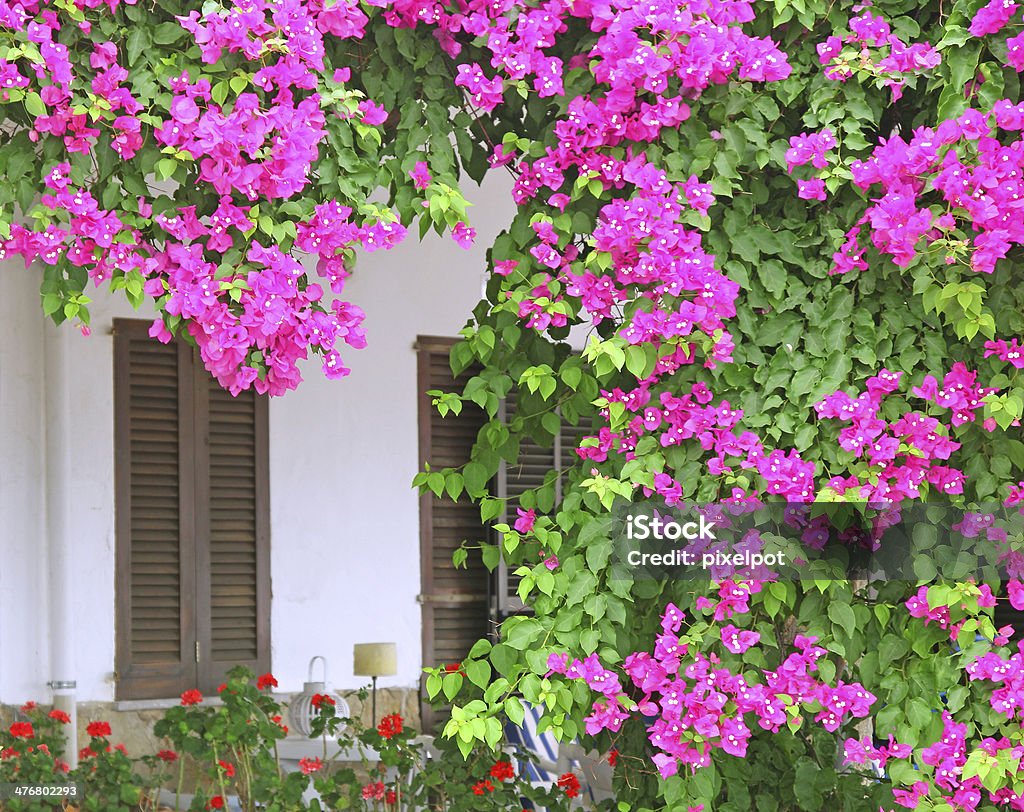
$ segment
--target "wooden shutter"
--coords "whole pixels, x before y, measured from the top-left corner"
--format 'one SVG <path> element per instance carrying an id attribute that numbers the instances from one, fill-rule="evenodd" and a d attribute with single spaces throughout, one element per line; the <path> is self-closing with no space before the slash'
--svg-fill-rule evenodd
<path id="1" fill-rule="evenodd" d="M 422 639 L 423 666 L 435 666 L 462 661 L 474 643 L 489 633 L 488 595 L 489 574 L 478 552 L 471 552 L 465 568 L 456 570 L 452 563 L 452 554 L 466 539 L 472 543 L 486 540 L 487 532 L 480 520 L 479 508 L 464 496 L 454 503 L 447 499 L 440 499 L 428 492 L 420 497 Z M 419 432 L 420 459 L 436 469 L 463 465 L 467 462 L 479 430 L 486 422 L 485 412 L 468 402 L 460 414 L 442 418 L 426 393 L 430 390 L 461 391 L 474 372 L 468 371 L 455 378 L 449 364 L 449 353 L 454 339 L 422 337 L 415 344 L 418 352 Z M 430 725 L 430 711 L 424 707 L 424 725 Z"/>
<path id="2" fill-rule="evenodd" d="M 518 458 L 515 464 L 504 463 L 498 477 L 498 496 L 510 499 L 509 505 L 510 509 L 504 520 L 510 524 L 514 522 L 516 517 L 515 509 L 518 499 L 526 491 L 543 486 L 547 474 L 552 469 L 561 470 L 570 466 L 576 459 L 575 450 L 583 434 L 580 427 L 562 421 L 559 433 L 553 439 L 552 445 L 545 448 L 525 434 L 521 439 Z M 497 572 L 496 597 L 497 618 L 502 619 L 508 615 L 524 611 L 525 607 L 517 593 L 521 578 L 515 575 L 502 556 Z M 505 421 L 509 421 L 516 415 L 517 403 L 514 388 L 506 397 L 503 405 Z M 560 503 L 562 496 L 562 481 L 560 477 L 555 484 L 555 504 Z"/>
<path id="3" fill-rule="evenodd" d="M 118 611 L 116 669 L 118 698 L 146 699 L 172 696 L 196 684 L 194 603 L 196 594 L 195 575 L 194 492 L 190 486 L 194 464 L 194 411 L 191 387 L 181 384 L 191 380 L 191 350 L 183 344 L 162 345 L 148 337 L 145 323 L 119 320 L 115 322 L 115 465 L 117 560 L 116 586 Z"/>
<path id="4" fill-rule="evenodd" d="M 208 690 L 223 680 L 228 669 L 241 664 L 260 674 L 270 669 L 269 644 L 270 595 L 267 424 L 267 399 L 248 390 L 235 397 L 220 387 L 213 378 L 205 374 L 198 379 L 196 399 L 200 410 L 207 418 L 200 426 L 207 434 L 199 440 L 197 485 L 205 489 L 207 499 L 200 500 L 200 526 L 206 528 L 206 544 L 200 546 L 199 569 L 209 573 L 209 588 L 200 597 L 201 614 L 210 620 L 200 632 L 200 681 Z"/>
<path id="5" fill-rule="evenodd" d="M 115 320 L 115 414 L 117 529 L 117 695 L 119 699 L 164 698 L 194 687 L 210 692 L 231 666 L 241 664 L 258 671 L 269 670 L 269 503 L 266 399 L 249 392 L 235 398 L 217 385 L 186 342 L 161 344 L 147 337 L 148 322 Z"/>

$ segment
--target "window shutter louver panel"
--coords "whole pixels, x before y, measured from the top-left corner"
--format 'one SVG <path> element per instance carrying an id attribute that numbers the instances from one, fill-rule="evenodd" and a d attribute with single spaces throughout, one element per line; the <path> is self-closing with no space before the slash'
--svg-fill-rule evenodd
<path id="1" fill-rule="evenodd" d="M 505 521 L 511 525 L 515 522 L 519 496 L 529 490 L 541 487 L 548 472 L 555 467 L 558 455 L 557 441 L 546 449 L 527 435 L 523 435 L 520 441 L 518 460 L 514 463 L 503 463 L 503 475 L 499 479 L 499 495 L 509 499 Z M 517 593 L 521 577 L 515 575 L 502 556 L 497 573 L 497 611 L 502 616 L 522 611 L 524 606 Z M 503 404 L 505 421 L 509 423 L 517 414 L 516 392 L 513 388 L 506 396 Z"/>
<path id="2" fill-rule="evenodd" d="M 489 574 L 478 551 L 471 551 L 464 568 L 456 570 L 452 563 L 452 554 L 466 539 L 471 543 L 486 540 L 486 531 L 480 520 L 479 507 L 463 496 L 455 503 L 426 492 L 420 500 L 422 638 L 424 667 L 460 662 L 476 642 L 489 632 L 488 591 Z M 479 431 L 487 420 L 485 413 L 472 403 L 464 403 L 462 413 L 441 418 L 427 390 L 461 391 L 475 371 L 469 370 L 456 378 L 451 371 L 449 353 L 454 340 L 422 337 L 417 342 L 418 370 L 420 461 L 429 463 L 432 469 L 462 466 L 467 462 Z M 425 704 L 422 712 L 425 730 L 432 724 L 430 709 Z"/>
<path id="3" fill-rule="evenodd" d="M 200 445 L 200 475 L 196 483 L 207 498 L 201 499 L 200 528 L 205 529 L 205 541 L 200 556 L 200 573 L 208 573 L 208 590 L 199 596 L 203 616 L 210 618 L 208 628 L 202 630 L 200 670 L 202 686 L 209 690 L 221 681 L 228 668 L 242 664 L 257 672 L 269 671 L 269 597 L 267 568 L 269 564 L 267 499 L 260 496 L 267 491 L 266 452 L 266 399 L 248 390 L 234 397 L 206 374 L 199 379 L 196 396 L 199 414 L 205 415 L 205 434 Z"/>
<path id="4" fill-rule="evenodd" d="M 515 464 L 505 463 L 499 481 L 499 496 L 510 498 L 506 520 L 510 525 L 515 521 L 517 500 L 526 491 L 542 487 L 550 470 L 561 470 L 571 466 L 577 459 L 575 451 L 586 432 L 582 428 L 563 421 L 550 447 L 544 448 L 526 434 L 521 439 L 518 459 Z M 498 567 L 496 596 L 499 616 L 522 612 L 526 608 L 517 593 L 521 577 L 516 576 L 502 557 Z M 511 421 L 516 414 L 516 393 L 513 388 L 506 396 L 503 406 L 506 421 Z M 561 475 L 555 483 L 555 506 L 561 502 L 563 482 Z"/>
<path id="5" fill-rule="evenodd" d="M 191 352 L 185 347 L 155 343 L 138 323 L 117 321 L 115 325 L 115 424 L 117 556 L 117 693 L 119 698 L 156 698 L 173 695 L 195 683 L 193 602 L 195 593 L 194 548 L 194 506 L 190 489 L 180 484 L 191 480 L 195 457 L 189 439 L 194 435 L 192 394 L 181 382 L 191 377 Z"/>

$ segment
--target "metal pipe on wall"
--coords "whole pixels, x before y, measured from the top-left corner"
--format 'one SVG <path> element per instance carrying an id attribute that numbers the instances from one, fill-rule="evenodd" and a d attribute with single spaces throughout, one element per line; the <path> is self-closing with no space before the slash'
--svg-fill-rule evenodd
<path id="1" fill-rule="evenodd" d="M 64 726 L 66 740 L 65 759 L 73 769 L 78 762 L 75 663 L 73 542 L 70 518 L 73 514 L 70 495 L 71 451 L 71 411 L 69 381 L 74 372 L 70 367 L 68 343 L 73 336 L 68 326 L 59 327 L 49 324 L 44 331 L 45 358 L 46 462 L 46 511 L 49 630 L 49 667 L 50 679 L 47 684 L 52 692 L 54 709 L 63 710 L 70 717 L 70 723 Z"/>

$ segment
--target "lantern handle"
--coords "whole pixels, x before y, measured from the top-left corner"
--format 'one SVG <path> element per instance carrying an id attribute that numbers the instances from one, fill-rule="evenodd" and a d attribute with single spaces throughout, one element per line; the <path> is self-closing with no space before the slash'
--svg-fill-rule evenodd
<path id="1" fill-rule="evenodd" d="M 313 675 L 314 663 L 318 660 L 322 661 L 323 671 L 323 678 L 322 682 L 326 685 L 327 681 L 327 666 L 326 657 L 319 655 L 317 655 L 311 658 L 308 669 L 308 682 L 313 682 Z"/>

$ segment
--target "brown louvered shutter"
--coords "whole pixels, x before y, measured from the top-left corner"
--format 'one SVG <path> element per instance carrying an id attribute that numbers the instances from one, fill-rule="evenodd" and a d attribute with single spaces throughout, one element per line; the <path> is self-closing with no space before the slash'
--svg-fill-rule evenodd
<path id="1" fill-rule="evenodd" d="M 464 496 L 454 503 L 448 499 L 439 499 L 429 492 L 420 496 L 422 640 L 424 667 L 461 662 L 475 642 L 487 635 L 489 630 L 488 591 L 489 574 L 478 551 L 471 551 L 465 568 L 454 569 L 451 555 L 466 540 L 473 544 L 484 540 L 488 535 L 480 520 L 479 508 Z M 429 463 L 432 469 L 461 466 L 467 462 L 479 430 L 486 422 L 486 414 L 472 403 L 465 403 L 460 415 L 449 414 L 442 418 L 426 392 L 430 390 L 461 391 L 473 373 L 468 371 L 455 378 L 449 364 L 449 353 L 454 339 L 421 337 L 417 341 L 418 369 L 420 461 Z M 425 727 L 432 722 L 426 706 L 423 712 Z"/>
<path id="2" fill-rule="evenodd" d="M 525 434 L 521 439 L 517 462 L 503 464 L 498 479 L 498 496 L 509 499 L 509 512 L 503 519 L 511 525 L 515 520 L 518 500 L 526 491 L 542 487 L 550 470 L 561 470 L 570 466 L 576 458 L 575 449 L 579 444 L 582 433 L 580 428 L 563 421 L 558 435 L 553 438 L 552 445 L 545 448 Z M 524 611 L 525 607 L 517 593 L 521 578 L 515 575 L 502 556 L 496 575 L 496 602 L 499 619 L 508 615 Z M 515 416 L 517 407 L 516 394 L 514 389 L 507 394 L 503 404 L 505 422 L 509 422 Z M 562 477 L 555 481 L 555 505 L 559 504 L 562 497 Z"/>
<path id="3" fill-rule="evenodd" d="M 209 572 L 209 589 L 199 596 L 200 614 L 210 621 L 200 629 L 200 682 L 209 688 L 219 683 L 230 668 L 242 664 L 258 674 L 269 670 L 269 527 L 267 454 L 267 399 L 247 390 L 234 397 L 206 374 L 198 378 L 196 398 L 199 411 L 208 417 L 200 426 L 206 433 L 199 443 L 197 485 L 207 496 L 199 501 L 199 525 L 206 528 L 205 543 L 199 547 L 199 572 Z"/>
<path id="4" fill-rule="evenodd" d="M 195 596 L 194 492 L 189 484 L 194 466 L 194 412 L 191 386 L 191 349 L 179 343 L 164 345 L 149 338 L 144 323 L 115 321 L 115 470 L 117 557 L 117 697 L 123 700 L 170 697 L 196 684 L 194 600 Z"/>
<path id="5" fill-rule="evenodd" d="M 258 671 L 269 670 L 269 509 L 266 399 L 249 392 L 234 398 L 216 384 L 184 341 L 163 345 L 147 337 L 148 323 L 115 319 L 115 414 L 117 529 L 117 698 L 122 699 L 164 698 L 193 687 L 210 692 L 228 668 L 239 663 Z"/>

